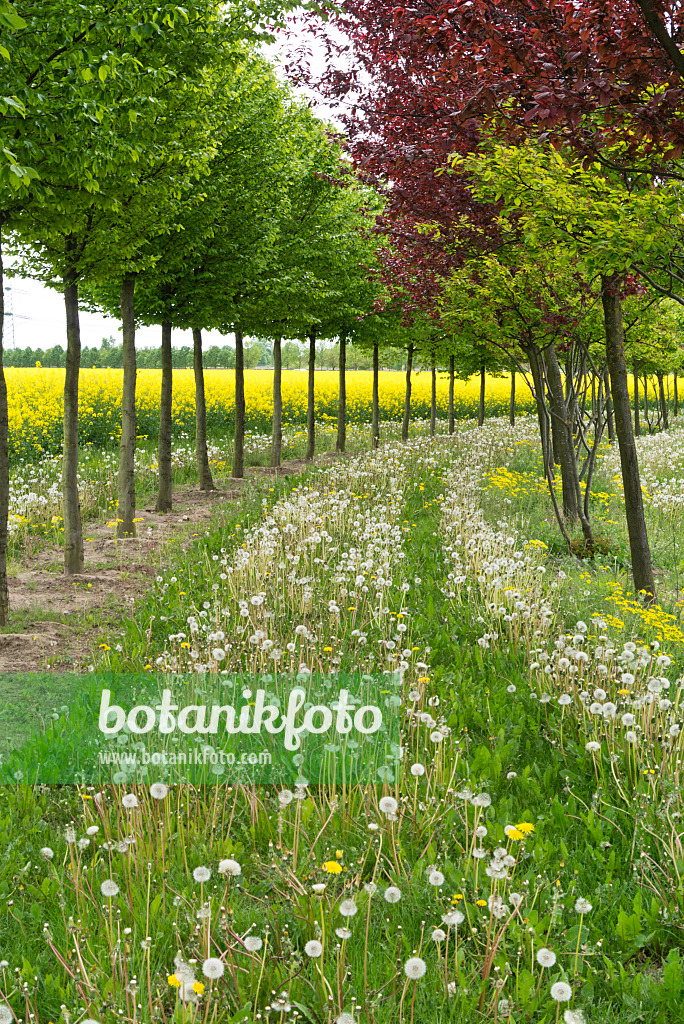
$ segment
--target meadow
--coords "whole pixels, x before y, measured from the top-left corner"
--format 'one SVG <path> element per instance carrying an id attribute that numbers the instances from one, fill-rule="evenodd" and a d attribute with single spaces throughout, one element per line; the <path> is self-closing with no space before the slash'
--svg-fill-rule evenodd
<path id="1" fill-rule="evenodd" d="M 295 476 L 249 478 L 238 500 L 219 507 L 186 548 L 162 551 L 152 583 L 129 614 L 93 643 L 91 672 L 135 673 L 139 692 L 180 678 L 193 705 L 230 680 L 292 677 L 335 694 L 339 679 L 355 673 L 389 699 L 397 686 L 402 734 L 398 765 L 374 779 L 321 785 L 300 775 L 280 784 L 233 776 L 183 784 L 162 772 L 153 782 L 125 761 L 107 782 L 51 787 L 21 772 L 63 744 L 78 754 L 90 686 L 42 686 L 34 738 L 6 756 L 2 769 L 16 779 L 1 791 L 0 1021 L 77 1024 L 126 1022 L 298 1022 L 348 1024 L 511 1022 L 676 1022 L 684 993 L 684 869 L 681 780 L 684 668 L 682 518 L 684 511 L 684 433 L 679 426 L 638 441 L 660 602 L 647 610 L 632 599 L 618 456 L 604 444 L 591 504 L 599 549 L 593 559 L 572 558 L 559 542 L 541 472 L 535 419 L 491 417 L 481 426 L 462 418 L 451 437 L 441 421 L 434 439 L 418 417 L 407 445 L 399 442 L 397 424 L 384 424 L 381 448 L 372 452 L 366 425 L 352 427 L 349 457 L 315 465 Z M 52 540 L 29 526 L 59 516 L 58 459 L 22 463 L 15 482 L 16 550 Z M 92 447 L 83 456 L 83 499 L 90 520 L 109 521 L 115 489 L 115 457 Z M 136 465 L 141 489 L 153 493 L 155 468 L 152 439 L 141 439 Z M 192 479 L 192 441 L 179 435 L 175 451 L 176 484 Z M 253 430 L 247 447 L 252 465 L 267 461 L 269 439 Z M 230 438 L 216 436 L 210 453 L 217 476 L 225 471 Z M 295 423 L 286 429 L 287 454 L 301 454 L 302 431 Z M 141 740 L 124 728 L 111 748 L 135 752 Z M 334 447 L 334 429 L 320 428 L 321 449 Z"/>

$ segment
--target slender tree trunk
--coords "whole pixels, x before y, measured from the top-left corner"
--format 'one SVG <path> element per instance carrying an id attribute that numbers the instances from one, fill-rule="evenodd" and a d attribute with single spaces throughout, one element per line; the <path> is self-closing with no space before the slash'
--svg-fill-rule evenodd
<path id="1" fill-rule="evenodd" d="M 609 383 L 609 372 L 606 364 L 603 375 L 604 377 L 605 403 L 606 409 L 608 435 L 610 443 L 613 443 L 615 439 L 615 431 L 613 409 Z"/>
<path id="2" fill-rule="evenodd" d="M 282 450 L 282 365 L 281 350 L 282 340 L 278 335 L 274 340 L 273 356 L 274 360 L 272 440 L 271 461 L 271 468 L 280 467 Z"/>
<path id="3" fill-rule="evenodd" d="M 430 427 L 430 436 L 435 436 L 436 430 L 436 364 L 435 355 L 432 353 L 431 362 L 431 404 Z"/>
<path id="4" fill-rule="evenodd" d="M 373 346 L 373 384 L 372 407 L 372 448 L 375 449 L 379 446 L 379 347 L 377 343 Z"/>
<path id="5" fill-rule="evenodd" d="M 455 358 L 453 354 L 450 356 L 449 375 L 449 394 L 448 417 L 448 430 L 450 435 L 453 435 L 455 428 L 454 403 L 455 368 Z"/>
<path id="6" fill-rule="evenodd" d="M 632 561 L 632 574 L 637 593 L 645 592 L 649 599 L 654 600 L 656 591 L 645 519 L 638 461 L 632 426 L 625 356 L 621 302 L 619 292 L 619 281 L 614 277 L 603 276 L 602 281 L 602 292 L 606 337 L 607 362 L 610 371 L 611 389 L 614 408 L 616 432 L 619 446 L 625 498 L 625 507 Z"/>
<path id="7" fill-rule="evenodd" d="M 509 406 L 509 418 L 510 424 L 513 428 L 515 425 L 515 408 L 516 386 L 516 372 L 514 368 L 511 373 L 510 401 Z"/>
<path id="8" fill-rule="evenodd" d="M 659 371 L 658 376 L 659 395 L 662 417 L 662 429 L 667 430 L 669 427 L 669 412 L 668 405 L 665 394 L 663 373 Z"/>
<path id="9" fill-rule="evenodd" d="M 82 573 L 84 568 L 84 550 L 81 513 L 78 488 L 78 426 L 79 378 L 81 351 L 78 283 L 75 268 L 69 265 L 69 255 L 74 241 L 70 238 L 66 239 L 67 270 L 63 279 L 67 334 L 67 349 L 65 363 L 62 482 L 64 533 L 64 570 L 66 574 Z"/>
<path id="10" fill-rule="evenodd" d="M 135 277 L 129 276 L 123 279 L 121 291 L 121 304 L 123 335 L 122 353 L 123 371 L 122 419 L 118 481 L 118 537 L 135 536 L 136 531 L 135 518 L 136 495 L 135 490 L 135 449 L 137 422 L 136 417 L 136 379 L 137 373 L 135 343 L 135 320 L 134 303 Z"/>
<path id="11" fill-rule="evenodd" d="M 478 426 L 482 427 L 484 423 L 485 413 L 485 377 L 486 371 L 484 366 L 482 366 L 480 372 L 480 390 L 479 399 L 478 422 Z"/>
<path id="12" fill-rule="evenodd" d="M 166 512 L 172 510 L 172 390 L 173 386 L 172 373 L 172 325 L 169 321 L 162 323 L 161 356 L 162 379 L 161 383 L 160 416 L 158 439 L 158 466 L 159 478 L 158 493 L 155 507 L 157 512 Z"/>
<path id="13" fill-rule="evenodd" d="M 339 340 L 340 345 L 339 352 L 339 379 L 338 402 L 337 434 L 336 449 L 339 452 L 344 452 L 346 444 L 346 335 L 342 333 Z"/>
<path id="14" fill-rule="evenodd" d="M 674 394 L 674 416 L 677 417 L 679 413 L 678 383 L 678 374 L 676 368 L 674 374 L 673 388 Z"/>
<path id="15" fill-rule="evenodd" d="M 636 436 L 640 436 L 641 432 L 640 421 L 639 383 L 638 369 L 638 365 L 635 361 L 633 369 L 634 410 L 634 432 Z"/>
<path id="16" fill-rule="evenodd" d="M 315 377 L 315 358 L 316 352 L 315 348 L 316 336 L 315 331 L 312 331 L 309 336 L 308 388 L 307 403 L 307 445 L 305 459 L 310 462 L 313 458 L 315 453 L 315 393 L 314 389 Z"/>
<path id="17" fill-rule="evenodd" d="M 648 375 L 645 375 L 644 380 L 644 417 L 647 424 L 649 435 L 651 432 L 651 423 L 649 415 L 649 399 L 648 392 L 649 380 Z"/>
<path id="18" fill-rule="evenodd" d="M 7 549 L 9 502 L 9 465 L 8 442 L 8 409 L 7 390 L 3 364 L 4 304 L 4 278 L 2 256 L 2 235 L 3 221 L 0 215 L 0 625 L 5 625 L 9 614 L 9 602 L 7 578 Z"/>
<path id="19" fill-rule="evenodd" d="M 241 330 L 236 327 L 235 332 L 236 351 L 235 376 L 235 429 L 233 463 L 232 474 L 233 478 L 244 478 L 244 444 L 245 420 L 244 371 L 244 354 L 243 335 Z"/>
<path id="20" fill-rule="evenodd" d="M 200 490 L 210 491 L 215 489 L 208 458 L 206 431 L 206 411 L 205 388 L 202 347 L 202 334 L 200 328 L 193 328 L 193 360 L 195 387 L 196 430 L 195 447 L 196 461 Z"/>
<path id="21" fill-rule="evenodd" d="M 403 443 L 408 441 L 411 406 L 411 377 L 414 346 L 412 342 L 408 345 L 406 369 L 406 385 L 404 410 L 401 437 Z"/>

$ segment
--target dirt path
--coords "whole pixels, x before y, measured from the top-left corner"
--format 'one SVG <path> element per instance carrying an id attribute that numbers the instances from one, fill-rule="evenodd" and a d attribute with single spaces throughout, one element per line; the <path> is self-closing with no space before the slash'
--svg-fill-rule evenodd
<path id="1" fill-rule="evenodd" d="M 213 492 L 203 492 L 190 486 L 174 489 L 174 509 L 168 514 L 156 514 L 153 504 L 136 510 L 138 537 L 115 541 L 112 528 L 93 523 L 84 524 L 85 556 L 84 574 L 66 577 L 62 570 L 62 553 L 59 547 L 47 544 L 30 562 L 16 561 L 10 570 L 10 621 L 0 636 L 0 672 L 85 670 L 103 637 L 129 614 L 132 603 L 145 594 L 161 566 L 182 548 L 186 548 L 219 510 L 229 504 L 239 502 L 244 481 L 229 478 Z M 301 473 L 307 464 L 301 458 L 284 461 L 277 475 L 287 476 Z M 265 466 L 246 469 L 247 479 L 257 479 L 275 473 Z M 320 465 L 334 461 L 336 457 L 327 453 L 314 460 Z"/>

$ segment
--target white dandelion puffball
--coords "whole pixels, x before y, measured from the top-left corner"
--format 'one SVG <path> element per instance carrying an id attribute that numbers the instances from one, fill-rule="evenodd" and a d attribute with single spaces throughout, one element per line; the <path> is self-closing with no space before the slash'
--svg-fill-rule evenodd
<path id="1" fill-rule="evenodd" d="M 398 803 L 393 797 L 385 796 L 379 800 L 379 810 L 386 815 L 390 815 L 395 814 L 398 809 Z"/>
<path id="2" fill-rule="evenodd" d="M 583 1012 L 580 1010 L 571 1010 L 569 1009 L 564 1012 L 564 1020 L 565 1024 L 585 1024 L 585 1018 Z"/>
<path id="3" fill-rule="evenodd" d="M 44 847 L 39 851 L 42 857 L 47 860 L 51 860 L 54 856 L 54 851 L 49 847 Z"/>
<path id="4" fill-rule="evenodd" d="M 429 883 L 433 886 L 437 887 L 442 886 L 445 880 L 445 877 L 442 872 L 438 870 L 433 870 L 430 874 L 428 878 Z"/>
<path id="5" fill-rule="evenodd" d="M 222 860 L 219 862 L 218 871 L 221 874 L 235 877 L 240 875 L 242 870 L 240 864 L 232 858 Z"/>
<path id="6" fill-rule="evenodd" d="M 543 967 L 548 968 L 552 967 L 556 962 L 556 954 L 550 949 L 542 947 L 538 951 L 536 955 L 537 962 Z"/>
<path id="7" fill-rule="evenodd" d="M 600 743 L 596 741 L 590 741 L 585 744 L 585 748 L 588 752 L 592 753 L 596 753 L 600 751 L 601 747 Z"/>
<path id="8" fill-rule="evenodd" d="M 410 770 L 411 774 L 415 777 L 419 777 L 424 775 L 425 769 L 423 765 L 419 763 L 416 763 L 411 766 Z"/>
<path id="9" fill-rule="evenodd" d="M 278 792 L 278 799 L 279 803 L 282 807 L 287 806 L 293 799 L 293 795 L 292 791 L 288 789 L 285 789 Z"/>
<path id="10" fill-rule="evenodd" d="M 0 1024 L 13 1024 L 15 1019 L 10 1009 L 6 1006 L 0 1006 Z M 98 1022 L 91 1022 L 91 1024 L 98 1024 Z M 85 1021 L 84 1024 L 88 1024 Z"/>
<path id="11" fill-rule="evenodd" d="M 340 904 L 339 909 L 340 914 L 348 918 L 354 916 L 358 911 L 358 907 L 353 899 L 347 899 Z"/>
<path id="12" fill-rule="evenodd" d="M 394 886 L 390 886 L 385 890 L 384 897 L 385 901 L 391 904 L 397 903 L 401 898 L 401 891 L 398 887 Z"/>
<path id="13" fill-rule="evenodd" d="M 491 805 L 492 801 L 490 794 L 483 792 L 474 797 L 472 800 L 473 805 L 485 808 L 489 807 Z"/>
<path id="14" fill-rule="evenodd" d="M 413 957 L 408 960 L 404 966 L 404 972 L 409 979 L 416 980 L 421 978 L 426 974 L 427 966 L 424 960 L 419 957 Z"/>
<path id="15" fill-rule="evenodd" d="M 193 871 L 193 877 L 196 882 L 201 883 L 206 882 L 210 879 L 211 875 L 210 869 L 204 866 L 197 866 Z"/>
<path id="16" fill-rule="evenodd" d="M 169 791 L 168 787 L 163 783 L 158 782 L 152 784 L 150 787 L 150 795 L 153 799 L 161 801 L 166 797 Z"/>
<path id="17" fill-rule="evenodd" d="M 561 981 L 551 986 L 550 992 L 552 999 L 560 1003 L 569 1001 L 572 997 L 572 989 L 570 985 Z"/>
<path id="18" fill-rule="evenodd" d="M 188 1003 L 193 1003 L 197 1001 L 197 994 L 194 990 L 193 986 L 196 982 L 188 981 L 181 984 L 178 989 L 178 993 L 182 1001 Z"/>
<path id="19" fill-rule="evenodd" d="M 442 915 L 442 922 L 448 926 L 457 926 L 465 920 L 464 914 L 458 910 L 451 910 Z"/>
<path id="20" fill-rule="evenodd" d="M 432 932 L 431 938 L 435 943 L 439 943 L 443 942 L 446 938 L 446 933 L 443 929 L 437 928 Z"/>
<path id="21" fill-rule="evenodd" d="M 219 958 L 207 958 L 202 965 L 202 971 L 205 977 L 209 979 L 219 979 L 224 975 L 225 969 L 224 963 Z"/>
<path id="22" fill-rule="evenodd" d="M 323 946 L 318 940 L 311 940 L 305 944 L 305 951 L 306 955 L 312 958 L 317 958 L 321 956 L 323 952 Z"/>
<path id="23" fill-rule="evenodd" d="M 263 946 L 263 940 L 256 936 L 247 936 L 244 940 L 244 945 L 248 952 L 259 952 Z"/>
<path id="24" fill-rule="evenodd" d="M 575 910 L 577 913 L 584 914 L 589 913 L 592 909 L 592 905 L 589 901 L 581 897 L 576 900 L 575 905 Z"/>
<path id="25" fill-rule="evenodd" d="M 126 809 L 134 809 L 139 806 L 137 796 L 136 798 L 135 794 L 130 793 L 123 796 L 122 801 L 122 806 Z"/>
<path id="26" fill-rule="evenodd" d="M 637 736 L 636 732 L 632 731 L 627 731 L 625 734 L 625 739 L 627 743 L 634 744 L 637 742 Z"/>
<path id="27" fill-rule="evenodd" d="M 334 930 L 337 937 L 344 940 L 348 940 L 352 935 L 352 931 L 347 927 L 341 927 Z"/>
<path id="28" fill-rule="evenodd" d="M 312 886 L 312 891 L 317 895 L 321 895 L 325 891 L 326 887 L 326 883 L 317 883 Z"/>
<path id="29" fill-rule="evenodd" d="M 99 831 L 99 826 L 93 825 L 86 829 L 86 834 L 91 837 L 96 835 Z"/>
<path id="30" fill-rule="evenodd" d="M 107 879 L 102 882 L 100 887 L 102 895 L 109 898 L 116 896 L 120 891 L 117 883 L 111 879 Z"/>
<path id="31" fill-rule="evenodd" d="M 343 1013 L 337 1017 L 335 1024 L 356 1024 L 356 1020 L 353 1014 Z"/>

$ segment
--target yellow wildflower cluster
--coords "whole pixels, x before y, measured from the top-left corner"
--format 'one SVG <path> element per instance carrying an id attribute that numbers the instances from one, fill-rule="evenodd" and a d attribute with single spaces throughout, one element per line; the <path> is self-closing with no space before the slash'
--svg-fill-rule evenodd
<path id="1" fill-rule="evenodd" d="M 656 639 L 662 643 L 684 645 L 684 633 L 678 626 L 676 616 L 665 612 L 660 604 L 645 606 L 638 601 L 627 597 L 621 584 L 616 581 L 611 581 L 607 584 L 610 590 L 607 600 L 616 605 L 623 616 L 631 616 L 634 627 L 648 640 Z M 609 624 L 620 628 L 624 627 L 624 621 L 607 615 L 610 620 Z"/>

